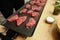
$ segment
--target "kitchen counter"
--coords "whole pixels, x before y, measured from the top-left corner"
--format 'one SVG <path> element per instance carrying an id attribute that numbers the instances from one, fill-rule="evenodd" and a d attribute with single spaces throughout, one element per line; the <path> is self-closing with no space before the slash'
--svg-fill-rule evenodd
<path id="1" fill-rule="evenodd" d="M 53 22 L 53 24 L 49 24 L 45 22 L 45 18 L 48 16 L 50 16 L 54 18 L 55 20 L 56 21 L 60 19 L 60 14 L 58 15 L 53 15 L 54 7 L 55 1 L 57 0 L 47 0 L 47 2 L 44 9 L 39 21 L 34 33 L 32 37 L 28 37 L 26 38 L 23 36 L 19 35 L 14 39 L 17 40 L 60 40 L 59 36 L 60 37 L 60 35 L 58 35 L 57 31 L 55 30 L 55 26 Z"/>
<path id="2" fill-rule="evenodd" d="M 53 30 L 55 28 L 53 26 L 55 25 L 51 24 L 45 23 L 45 18 L 48 16 L 50 16 L 54 18 L 56 22 L 59 18 L 60 20 L 59 16 L 60 18 L 60 14 L 58 15 L 54 15 L 52 14 L 54 10 L 54 8 L 55 0 L 47 0 L 47 2 L 44 9 L 41 17 L 36 28 L 34 33 L 32 37 L 27 37 L 26 40 L 57 40 L 58 38 L 57 34 L 55 34 Z M 21 37 L 19 36 L 14 40 L 20 40 Z M 54 35 L 53 36 L 53 34 L 54 34 Z M 57 36 L 54 36 L 55 35 Z M 23 40 L 23 37 L 22 38 Z"/>

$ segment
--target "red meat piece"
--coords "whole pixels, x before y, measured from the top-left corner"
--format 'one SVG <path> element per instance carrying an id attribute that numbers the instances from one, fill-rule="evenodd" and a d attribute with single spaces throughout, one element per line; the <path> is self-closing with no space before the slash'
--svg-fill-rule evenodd
<path id="1" fill-rule="evenodd" d="M 31 10 L 30 10 L 26 13 L 30 15 L 34 12 Z"/>
<path id="2" fill-rule="evenodd" d="M 37 0 L 35 1 L 39 1 L 41 0 Z"/>
<path id="3" fill-rule="evenodd" d="M 30 1 L 30 4 L 33 5 L 37 2 L 34 1 Z"/>
<path id="4" fill-rule="evenodd" d="M 46 0 L 40 0 L 41 3 L 46 3 Z"/>
<path id="5" fill-rule="evenodd" d="M 26 25 L 26 28 L 30 28 L 36 24 L 36 21 L 32 18 L 31 17 Z"/>
<path id="6" fill-rule="evenodd" d="M 34 12 L 33 11 L 32 16 L 35 17 L 39 16 L 39 13 L 38 12 Z"/>
<path id="7" fill-rule="evenodd" d="M 31 6 L 32 5 L 28 4 L 27 3 L 26 8 L 30 8 Z"/>
<path id="8" fill-rule="evenodd" d="M 36 4 L 39 6 L 44 6 L 45 3 L 39 3 L 41 4 Z"/>
<path id="9" fill-rule="evenodd" d="M 40 11 L 41 9 L 41 7 L 35 6 L 36 5 L 32 6 L 32 10 Z"/>
<path id="10" fill-rule="evenodd" d="M 22 14 L 26 13 L 27 9 L 23 9 L 19 12 Z"/>
<path id="11" fill-rule="evenodd" d="M 44 6 L 46 4 L 44 3 L 40 3 L 41 5 L 39 6 Z"/>
<path id="12" fill-rule="evenodd" d="M 40 1 L 36 1 L 36 5 L 40 3 Z"/>
<path id="13" fill-rule="evenodd" d="M 18 15 L 15 15 L 7 19 L 9 22 L 13 22 L 13 21 L 18 19 Z"/>
<path id="14" fill-rule="evenodd" d="M 39 12 L 41 9 L 41 7 L 36 7 L 36 9 L 35 10 Z"/>
<path id="15" fill-rule="evenodd" d="M 27 16 L 22 16 L 20 17 L 16 20 L 17 24 L 17 26 L 21 25 L 27 18 Z"/>
<path id="16" fill-rule="evenodd" d="M 33 5 L 32 8 L 32 10 L 36 10 L 37 6 Z"/>

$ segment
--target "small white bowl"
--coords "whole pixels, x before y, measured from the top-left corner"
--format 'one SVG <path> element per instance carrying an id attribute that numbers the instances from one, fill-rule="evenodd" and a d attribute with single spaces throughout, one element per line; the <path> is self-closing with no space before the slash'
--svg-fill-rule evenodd
<path id="1" fill-rule="evenodd" d="M 53 23 L 55 21 L 53 17 L 48 16 L 47 18 L 46 16 L 46 22 L 49 23 Z"/>

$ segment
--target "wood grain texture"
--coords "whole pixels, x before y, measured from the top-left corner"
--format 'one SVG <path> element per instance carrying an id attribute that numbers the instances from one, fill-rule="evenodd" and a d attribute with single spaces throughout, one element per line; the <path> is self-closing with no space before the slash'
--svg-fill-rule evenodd
<path id="1" fill-rule="evenodd" d="M 47 0 L 47 2 L 43 12 L 39 22 L 35 31 L 34 35 L 31 37 L 29 37 L 25 40 L 53 40 L 53 38 L 50 32 L 50 28 L 52 24 L 49 24 L 45 23 L 45 18 L 48 16 L 52 16 L 53 17 L 52 13 L 53 13 L 54 8 L 53 4 L 55 3 L 55 0 Z"/>
<path id="2" fill-rule="evenodd" d="M 31 37 L 27 37 L 26 40 L 56 40 L 60 40 L 60 39 L 58 39 L 58 37 L 55 31 L 52 30 L 56 27 L 53 27 L 54 25 L 55 24 L 51 24 L 45 23 L 45 18 L 48 16 L 52 16 L 55 20 L 56 22 L 59 18 L 60 20 L 59 16 L 60 18 L 60 14 L 55 16 L 56 15 L 53 15 L 54 8 L 55 0 L 47 0 L 47 2 L 43 12 L 38 24 L 35 31 L 33 36 Z M 18 35 L 18 37 L 17 40 L 19 40 L 20 39 Z M 53 34 L 54 34 L 54 35 L 53 36 Z"/>

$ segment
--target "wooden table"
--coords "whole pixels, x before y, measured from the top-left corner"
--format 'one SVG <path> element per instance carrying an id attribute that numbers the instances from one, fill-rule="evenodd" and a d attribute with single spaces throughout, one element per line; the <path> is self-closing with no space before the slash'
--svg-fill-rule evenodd
<path id="1" fill-rule="evenodd" d="M 31 37 L 27 37 L 26 40 L 57 40 L 56 37 L 53 37 L 52 32 L 52 30 L 53 24 L 49 24 L 45 23 L 45 19 L 47 16 L 51 16 L 57 21 L 59 18 L 60 20 L 59 16 L 60 18 L 60 14 L 55 16 L 55 15 L 52 14 L 54 10 L 54 8 L 55 0 L 47 0 L 47 2 L 43 12 L 38 24 L 35 31 L 33 36 Z M 21 37 L 19 35 L 16 39 L 16 40 L 20 40 Z M 23 40 L 23 37 L 22 38 Z"/>

